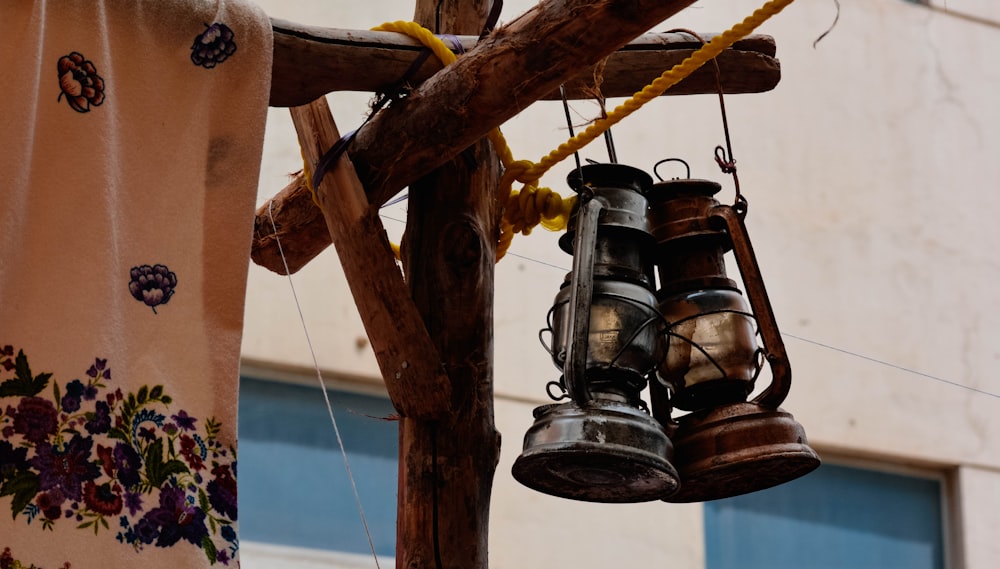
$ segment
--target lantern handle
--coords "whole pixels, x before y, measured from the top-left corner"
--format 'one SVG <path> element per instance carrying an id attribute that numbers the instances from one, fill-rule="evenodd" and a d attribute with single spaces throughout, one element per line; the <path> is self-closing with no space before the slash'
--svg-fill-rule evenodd
<path id="1" fill-rule="evenodd" d="M 564 378 L 569 396 L 581 407 L 587 405 L 591 398 L 584 379 L 589 342 L 590 320 L 590 311 L 593 295 L 593 283 L 596 236 L 600 211 L 604 208 L 601 200 L 595 198 L 591 188 L 584 183 L 578 190 L 576 232 L 574 236 L 573 267 L 571 276 L 569 328 L 566 337 Z"/>
<path id="2" fill-rule="evenodd" d="M 776 409 L 785 399 L 790 389 L 791 379 L 791 370 L 787 355 L 765 287 L 743 218 L 734 206 L 720 205 L 712 208 L 709 217 L 719 219 L 724 223 L 732 241 L 734 254 L 747 291 L 748 299 L 759 327 L 765 355 L 772 372 L 772 383 L 752 401 L 766 407 Z"/>

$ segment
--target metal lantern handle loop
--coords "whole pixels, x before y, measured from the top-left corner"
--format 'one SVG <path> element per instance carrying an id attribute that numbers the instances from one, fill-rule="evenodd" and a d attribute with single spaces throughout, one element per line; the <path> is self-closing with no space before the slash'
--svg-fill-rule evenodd
<path id="1" fill-rule="evenodd" d="M 691 168 L 688 162 L 680 158 L 671 157 L 663 159 L 655 163 L 653 167 L 653 172 L 659 181 L 663 183 L 664 179 L 658 172 L 659 166 L 669 162 L 677 162 L 683 164 L 686 170 L 686 175 L 684 179 L 691 179 Z M 678 179 L 677 177 L 672 179 Z"/>
<path id="2" fill-rule="evenodd" d="M 570 287 L 570 313 L 565 347 L 566 361 L 564 372 L 565 385 L 570 397 L 582 408 L 590 402 L 591 397 L 584 378 L 586 368 L 590 326 L 590 310 L 593 297 L 593 282 L 596 239 L 600 212 L 604 207 L 600 199 L 595 199 L 593 190 L 585 184 L 579 187 L 577 221 L 574 238 L 573 265 Z"/>
<path id="3" fill-rule="evenodd" d="M 721 220 L 730 235 L 736 260 L 746 288 L 748 299 L 757 320 L 766 358 L 772 371 L 772 383 L 752 401 L 768 408 L 777 409 L 789 392 L 791 381 L 791 370 L 784 344 L 780 334 L 753 249 L 741 214 L 734 206 L 720 205 L 712 208 L 710 218 Z"/>

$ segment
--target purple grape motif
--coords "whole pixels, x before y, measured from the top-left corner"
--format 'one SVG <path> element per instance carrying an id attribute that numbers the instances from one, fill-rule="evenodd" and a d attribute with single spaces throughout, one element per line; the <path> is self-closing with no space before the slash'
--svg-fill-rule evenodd
<path id="1" fill-rule="evenodd" d="M 194 64 L 210 69 L 223 62 L 236 51 L 237 47 L 234 41 L 234 31 L 223 23 L 214 23 L 206 26 L 206 30 L 196 37 L 192 46 L 191 60 Z"/>
<path id="2" fill-rule="evenodd" d="M 174 294 L 177 283 L 177 276 L 169 270 L 167 266 L 160 264 L 154 266 L 144 265 L 133 267 L 130 272 L 129 290 L 132 296 L 137 300 L 151 307 L 155 315 L 157 306 L 166 304 Z"/>

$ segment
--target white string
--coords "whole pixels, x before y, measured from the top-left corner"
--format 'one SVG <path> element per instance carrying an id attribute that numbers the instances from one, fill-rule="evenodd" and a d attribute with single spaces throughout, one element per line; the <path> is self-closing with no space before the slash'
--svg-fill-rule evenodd
<path id="1" fill-rule="evenodd" d="M 818 346 L 827 349 L 904 372 L 937 381 L 952 386 L 957 387 L 981 394 L 1000 399 L 1000 394 L 966 385 L 934 375 L 909 368 L 869 356 L 857 353 L 820 342 L 802 337 L 787 333 L 782 333 L 783 336 Z"/>
<path id="2" fill-rule="evenodd" d="M 322 374 L 318 362 L 291 276 L 288 264 L 279 239 L 277 229 L 272 216 L 273 199 L 269 203 L 268 212 L 276 244 L 281 257 L 308 346 L 313 362 L 316 374 L 336 437 L 360 516 L 375 563 L 377 569 L 381 568 L 358 490 L 355 482 L 346 451 Z"/>

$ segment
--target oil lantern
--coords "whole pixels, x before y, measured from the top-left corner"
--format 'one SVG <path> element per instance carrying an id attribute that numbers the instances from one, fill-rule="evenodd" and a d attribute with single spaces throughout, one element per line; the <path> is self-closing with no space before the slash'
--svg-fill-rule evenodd
<path id="1" fill-rule="evenodd" d="M 513 466 L 513 477 L 526 486 L 558 497 L 597 502 L 637 502 L 661 499 L 677 490 L 678 476 L 670 461 L 674 449 L 663 425 L 652 417 L 640 394 L 663 357 L 665 322 L 657 310 L 654 290 L 653 255 L 656 243 L 649 227 L 647 195 L 653 180 L 641 170 L 620 164 L 590 164 L 573 171 L 567 182 L 579 194 L 567 234 L 559 241 L 562 249 L 573 255 L 573 268 L 557 295 L 549 315 L 553 361 L 563 374 L 558 384 L 564 391 L 565 402 L 536 407 L 533 424 L 525 435 L 523 451 Z"/>
<path id="2" fill-rule="evenodd" d="M 774 486 L 804 475 L 820 465 L 819 456 L 808 446 L 803 428 L 790 414 L 778 408 L 790 390 L 791 370 L 744 222 L 746 203 L 740 199 L 735 206 L 721 205 L 714 197 L 721 185 L 707 180 L 683 179 L 655 183 L 648 194 L 650 228 L 656 242 L 655 262 L 659 276 L 658 308 L 667 325 L 664 340 L 666 353 L 657 370 L 660 383 L 652 391 L 655 416 L 669 423 L 682 488 L 664 499 L 673 502 L 703 501 L 738 495 Z M 746 300 L 726 272 L 724 254 L 732 249 L 748 294 Z M 771 384 L 758 395 L 749 400 L 765 360 L 771 370 Z M 667 419 L 675 409 L 691 412 L 674 420 Z M 757 328 L 761 336 L 761 346 L 756 343 Z"/>

